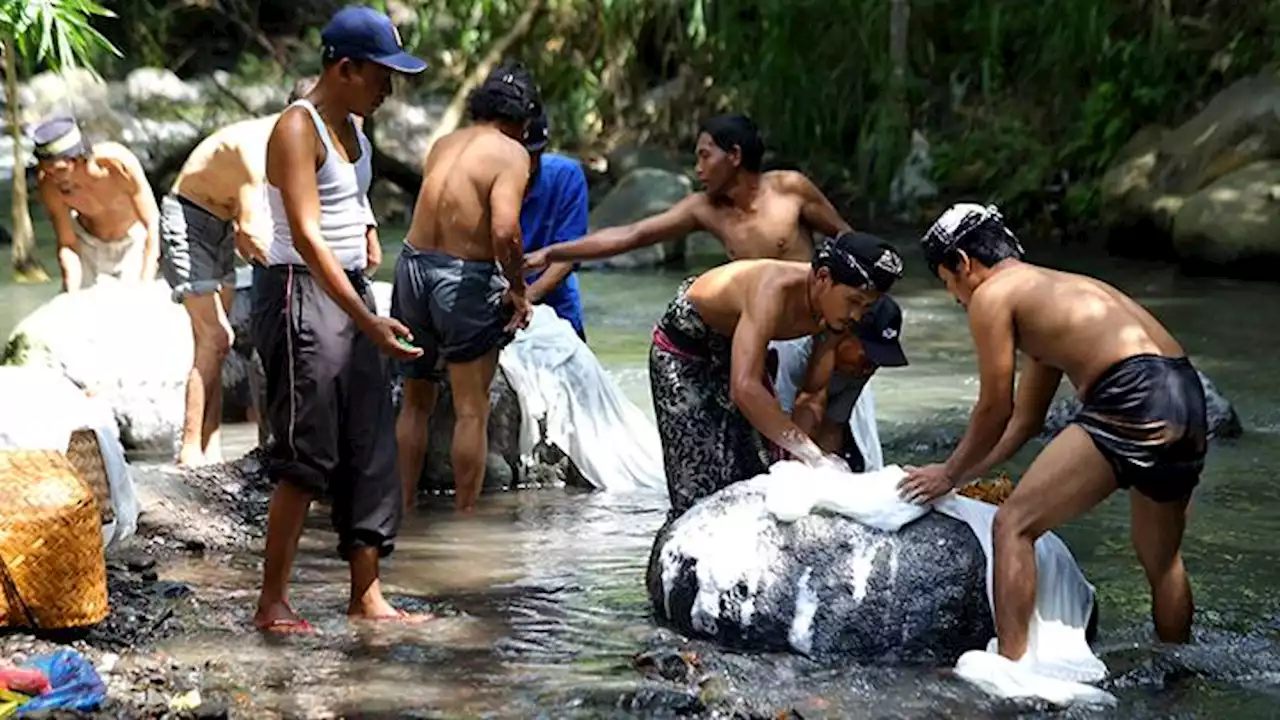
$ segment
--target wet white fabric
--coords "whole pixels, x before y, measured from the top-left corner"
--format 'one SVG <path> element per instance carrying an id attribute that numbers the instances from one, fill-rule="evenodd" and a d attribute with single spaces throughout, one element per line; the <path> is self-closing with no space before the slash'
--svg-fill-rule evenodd
<path id="1" fill-rule="evenodd" d="M 884 469 L 882 448 L 876 418 L 874 385 L 874 377 L 865 385 L 856 402 L 849 423 L 851 434 L 863 457 L 865 473 Z"/>
<path id="2" fill-rule="evenodd" d="M 133 479 L 127 464 L 115 417 L 110 407 L 102 400 L 90 397 L 57 370 L 38 368 L 0 367 L 0 397 L 5 398 L 0 415 L 0 450 L 51 450 L 67 452 L 72 432 L 87 427 L 94 431 L 103 456 L 115 519 L 103 526 L 104 548 L 111 548 L 136 532 L 139 510 Z"/>
<path id="3" fill-rule="evenodd" d="M 966 652 L 957 662 L 955 674 L 994 694 L 1004 697 L 1035 697 L 1057 704 L 1114 704 L 1114 695 L 1083 683 L 1099 681 L 1106 676 L 1106 665 L 1092 653 L 1085 634 L 1096 591 L 1080 570 L 1065 543 L 1053 533 L 1046 533 L 1036 543 L 1037 579 L 1036 602 L 1029 630 L 1028 652 L 1016 664 L 996 654 L 997 640 L 992 638 L 986 650 Z M 896 486 L 906 473 L 897 465 L 851 476 L 831 469 L 813 469 L 791 460 L 774 464 L 768 473 L 786 481 L 771 485 L 765 499 L 768 510 L 781 521 L 792 521 L 820 509 L 841 514 L 869 526 L 893 533 L 929 512 L 931 508 L 901 501 Z M 967 523 L 987 555 L 987 591 L 989 604 L 993 607 L 993 527 L 997 506 L 952 493 L 934 502 L 932 509 Z"/>
<path id="4" fill-rule="evenodd" d="M 530 323 L 499 353 L 499 364 L 519 399 L 522 413 L 521 434 L 521 454 L 527 463 L 532 461 L 532 452 L 540 440 L 555 446 L 565 453 L 588 481 L 597 488 L 610 491 L 652 490 L 666 492 L 666 482 L 660 442 L 656 427 L 640 409 L 626 397 L 569 323 L 561 318 L 549 306 L 536 305 Z"/>

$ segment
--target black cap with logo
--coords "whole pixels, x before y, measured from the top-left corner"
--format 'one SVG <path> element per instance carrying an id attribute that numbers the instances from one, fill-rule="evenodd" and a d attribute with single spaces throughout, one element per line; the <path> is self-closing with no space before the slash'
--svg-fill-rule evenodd
<path id="1" fill-rule="evenodd" d="M 908 362 L 900 342 L 903 320 L 903 315 L 900 307 L 890 296 L 885 295 L 875 302 L 856 327 L 855 332 L 867 359 L 879 367 L 895 367 L 906 366 Z"/>

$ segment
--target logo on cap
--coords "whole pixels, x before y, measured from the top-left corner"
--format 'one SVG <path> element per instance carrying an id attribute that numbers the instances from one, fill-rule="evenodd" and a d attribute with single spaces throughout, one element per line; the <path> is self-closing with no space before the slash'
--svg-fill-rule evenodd
<path id="1" fill-rule="evenodd" d="M 393 22 L 390 27 L 391 27 L 392 33 L 397 46 L 403 50 L 403 44 L 402 39 L 397 26 Z"/>
<path id="2" fill-rule="evenodd" d="M 886 249 L 882 253 L 874 264 L 875 267 L 894 275 L 901 275 L 904 268 L 903 262 L 900 256 L 896 253 Z"/>
<path id="3" fill-rule="evenodd" d="M 887 340 L 892 340 L 898 336 L 898 332 L 895 328 L 887 327 L 882 332 L 882 337 Z"/>

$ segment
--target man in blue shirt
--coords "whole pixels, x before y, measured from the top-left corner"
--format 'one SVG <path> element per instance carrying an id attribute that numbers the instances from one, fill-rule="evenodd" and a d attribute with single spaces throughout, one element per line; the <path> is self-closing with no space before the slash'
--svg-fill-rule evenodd
<path id="1" fill-rule="evenodd" d="M 545 111 L 529 125 L 526 143 L 531 156 L 532 171 L 520 219 L 525 254 L 556 244 L 580 238 L 588 233 L 588 190 L 584 172 L 576 160 L 554 153 L 543 153 L 549 141 L 549 128 Z M 578 282 L 572 262 L 551 263 L 543 272 L 530 274 L 527 278 L 527 296 L 532 303 L 544 303 L 552 307 L 558 316 L 570 323 L 580 337 L 586 341 Z"/>

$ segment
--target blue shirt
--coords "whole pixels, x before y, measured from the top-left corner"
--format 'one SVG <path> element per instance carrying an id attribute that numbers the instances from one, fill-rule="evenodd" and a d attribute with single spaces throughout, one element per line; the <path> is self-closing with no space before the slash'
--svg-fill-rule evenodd
<path id="1" fill-rule="evenodd" d="M 533 185 L 525 197 L 520 218 L 524 252 L 529 253 L 554 244 L 578 239 L 588 233 L 588 190 L 585 175 L 577 161 L 555 153 L 544 153 L 541 158 L 541 167 Z M 541 301 L 554 309 L 558 316 L 569 322 L 580 335 L 584 333 L 583 314 L 576 273 L 571 272 L 559 285 L 551 290 Z M 532 283 L 541 273 L 527 276 L 527 282 Z"/>

